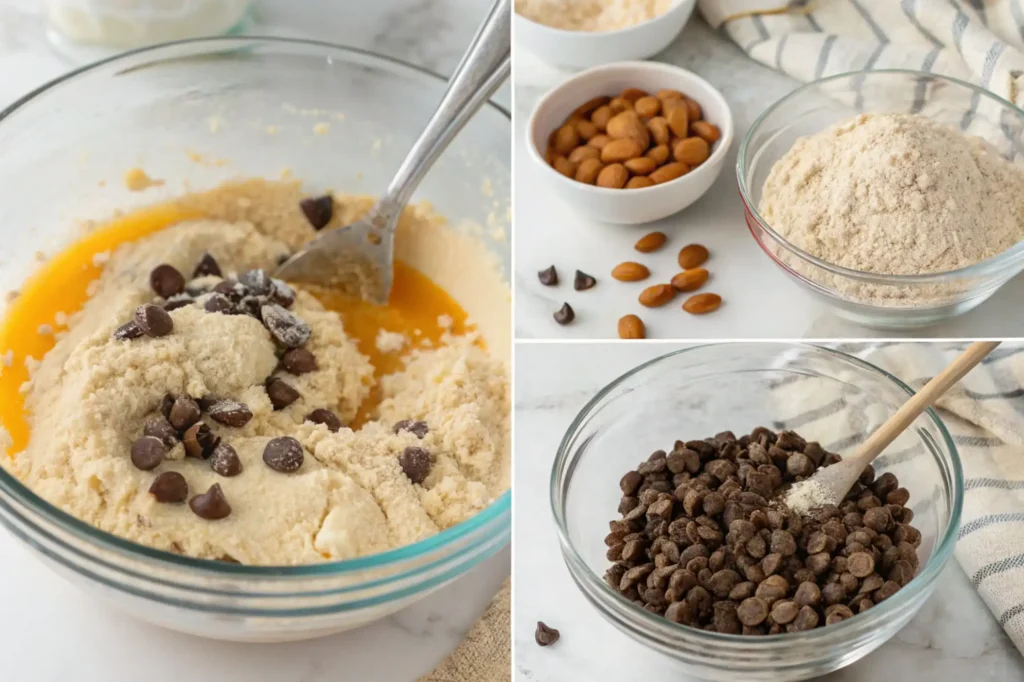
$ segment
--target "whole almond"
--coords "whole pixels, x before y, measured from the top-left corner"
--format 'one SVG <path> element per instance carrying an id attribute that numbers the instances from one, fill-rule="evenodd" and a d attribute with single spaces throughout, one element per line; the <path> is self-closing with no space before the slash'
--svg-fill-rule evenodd
<path id="1" fill-rule="evenodd" d="M 695 269 L 686 270 L 674 276 L 671 281 L 672 286 L 681 292 L 691 292 L 700 289 L 707 281 L 709 277 L 708 271 L 703 268 L 693 268 Z"/>
<path id="2" fill-rule="evenodd" d="M 556 158 L 560 155 L 552 148 L 554 147 L 549 146 L 545 153 L 545 160 L 547 164 L 553 166 Z"/>
<path id="3" fill-rule="evenodd" d="M 634 244 L 634 249 L 642 253 L 648 253 L 653 252 L 661 248 L 667 241 L 667 237 L 663 232 L 655 231 L 647 234 L 642 237 Z"/>
<path id="4" fill-rule="evenodd" d="M 587 184 L 595 184 L 598 178 L 600 173 L 604 166 L 598 158 L 587 158 L 580 162 L 575 175 L 575 179 L 580 182 Z"/>
<path id="5" fill-rule="evenodd" d="M 554 133 L 552 145 L 557 152 L 566 157 L 573 149 L 579 145 L 579 135 L 574 126 L 570 124 L 566 124 L 561 127 Z"/>
<path id="6" fill-rule="evenodd" d="M 614 139 L 628 138 L 637 140 L 643 150 L 646 150 L 650 143 L 650 134 L 646 127 L 634 111 L 626 111 L 617 115 L 610 120 L 607 126 L 607 134 Z"/>
<path id="7" fill-rule="evenodd" d="M 609 121 L 614 115 L 609 105 L 602 105 L 591 114 L 590 120 L 597 126 L 599 130 L 604 131 Z"/>
<path id="8" fill-rule="evenodd" d="M 656 95 L 659 99 L 664 101 L 666 100 L 683 99 L 683 95 L 680 91 L 671 89 L 662 89 L 657 92 Z"/>
<path id="9" fill-rule="evenodd" d="M 614 163 L 604 167 L 599 173 L 596 180 L 597 186 L 606 188 L 619 189 L 624 187 L 629 178 L 629 173 L 622 164 Z"/>
<path id="10" fill-rule="evenodd" d="M 648 96 L 647 92 L 638 88 L 633 87 L 631 88 L 625 88 L 620 95 L 621 98 L 630 102 L 635 102 L 644 97 Z"/>
<path id="11" fill-rule="evenodd" d="M 618 322 L 618 334 L 620 339 L 644 339 L 646 334 L 644 323 L 638 316 L 630 314 L 622 317 Z"/>
<path id="12" fill-rule="evenodd" d="M 628 138 L 615 139 L 608 143 L 601 151 L 601 160 L 605 163 L 618 163 L 641 156 L 644 152 L 644 147 L 635 138 Z"/>
<path id="13" fill-rule="evenodd" d="M 697 294 L 687 299 L 682 306 L 683 310 L 689 313 L 696 315 L 706 314 L 718 309 L 722 303 L 722 299 L 719 295 L 711 293 Z"/>
<path id="14" fill-rule="evenodd" d="M 583 140 L 588 140 L 599 133 L 597 125 L 588 120 L 584 119 L 576 122 L 575 125 L 579 137 Z"/>
<path id="15" fill-rule="evenodd" d="M 572 115 L 584 117 L 591 115 L 596 109 L 609 103 L 611 98 L 607 96 L 598 96 L 593 98 L 576 108 Z"/>
<path id="16" fill-rule="evenodd" d="M 662 166 L 648 176 L 655 184 L 660 184 L 674 180 L 684 175 L 689 171 L 689 167 L 682 163 L 676 162 L 668 163 Z"/>
<path id="17" fill-rule="evenodd" d="M 598 159 L 600 158 L 600 150 L 588 145 L 584 145 L 573 150 L 568 157 L 568 160 L 577 164 L 589 158 Z"/>
<path id="18" fill-rule="evenodd" d="M 692 123 L 701 120 L 703 117 L 701 106 L 694 100 L 688 97 L 683 97 L 684 101 L 686 105 L 689 119 Z"/>
<path id="19" fill-rule="evenodd" d="M 638 175 L 629 179 L 625 186 L 625 189 L 639 189 L 654 186 L 654 182 L 650 180 L 648 176 L 640 176 Z"/>
<path id="20" fill-rule="evenodd" d="M 556 171 L 567 177 L 572 178 L 575 176 L 577 169 L 577 164 L 570 161 L 562 156 L 557 156 L 553 165 Z"/>
<path id="21" fill-rule="evenodd" d="M 635 101 L 634 106 L 636 113 L 642 117 L 647 118 L 655 116 L 659 113 L 661 106 L 660 100 L 652 96 L 645 96 Z"/>
<path id="22" fill-rule="evenodd" d="M 689 270 L 701 266 L 709 257 L 709 252 L 703 245 L 697 244 L 691 244 L 682 248 L 678 255 L 678 264 L 684 270 Z"/>
<path id="23" fill-rule="evenodd" d="M 633 175 L 640 176 L 644 176 L 649 174 L 657 168 L 657 163 L 652 159 L 645 156 L 642 156 L 625 161 L 624 165 Z"/>
<path id="24" fill-rule="evenodd" d="M 718 127 L 705 121 L 697 121 L 692 124 L 691 129 L 693 133 L 706 141 L 710 145 L 718 141 L 721 137 L 721 133 Z"/>
<path id="25" fill-rule="evenodd" d="M 658 284 L 647 288 L 642 291 L 638 298 L 639 302 L 646 307 L 660 307 L 670 302 L 677 292 L 670 284 Z"/>
<path id="26" fill-rule="evenodd" d="M 608 105 L 614 115 L 615 114 L 634 109 L 631 101 L 621 97 L 617 97 L 612 99 Z"/>
<path id="27" fill-rule="evenodd" d="M 689 125 L 688 115 L 685 106 L 676 106 L 670 108 L 665 115 L 669 127 L 674 134 L 680 137 L 685 137 L 688 131 Z"/>
<path id="28" fill-rule="evenodd" d="M 613 139 L 606 134 L 600 133 L 590 139 L 586 144 L 599 150 L 601 150 Z"/>
<path id="29" fill-rule="evenodd" d="M 659 165 L 664 164 L 669 158 L 671 153 L 667 144 L 660 144 L 660 145 L 653 147 L 645 155 L 655 161 Z"/>
<path id="30" fill-rule="evenodd" d="M 710 154 L 710 149 L 708 143 L 700 137 L 690 137 L 678 141 L 673 150 L 673 155 L 675 160 L 686 164 L 692 168 L 697 166 L 706 161 Z"/>
<path id="31" fill-rule="evenodd" d="M 618 281 L 629 282 L 640 281 L 646 279 L 650 274 L 649 269 L 644 265 L 640 263 L 626 261 L 614 267 L 610 275 Z"/>
<path id="32" fill-rule="evenodd" d="M 664 117 L 656 116 L 645 122 L 654 145 L 663 145 L 668 143 L 670 139 L 670 133 L 667 120 Z"/>

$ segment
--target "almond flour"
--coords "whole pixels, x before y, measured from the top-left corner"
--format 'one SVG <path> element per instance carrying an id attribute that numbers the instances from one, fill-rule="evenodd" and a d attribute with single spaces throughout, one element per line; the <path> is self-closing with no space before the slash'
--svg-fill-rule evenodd
<path id="1" fill-rule="evenodd" d="M 600 32 L 627 28 L 655 18 L 667 12 L 673 4 L 673 0 L 515 0 L 515 11 L 522 16 L 535 22 L 563 30 Z"/>

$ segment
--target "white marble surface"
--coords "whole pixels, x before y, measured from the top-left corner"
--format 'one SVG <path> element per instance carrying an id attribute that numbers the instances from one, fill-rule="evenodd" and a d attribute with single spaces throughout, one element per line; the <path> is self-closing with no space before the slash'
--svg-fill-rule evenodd
<path id="1" fill-rule="evenodd" d="M 787 278 L 764 254 L 748 232 L 737 188 L 734 164 L 740 140 L 763 109 L 796 86 L 796 82 L 748 59 L 738 48 L 695 16 L 674 44 L 655 58 L 696 72 L 721 91 L 732 109 L 737 133 L 726 166 L 716 184 L 700 201 L 677 215 L 649 225 L 623 226 L 592 222 L 575 214 L 553 193 L 525 149 L 524 126 L 539 97 L 570 74 L 547 66 L 525 51 L 515 51 L 515 115 L 516 330 L 517 338 L 615 338 L 617 318 L 628 313 L 640 314 L 647 325 L 649 338 L 862 338 L 897 335 L 869 329 L 843 321 Z M 678 301 L 659 310 L 645 310 L 635 301 L 639 289 L 613 281 L 608 273 L 619 261 L 636 259 L 632 246 L 639 236 L 654 228 L 669 234 L 672 248 L 642 257 L 663 282 L 679 271 L 674 259 L 680 247 L 692 241 L 706 245 L 714 254 L 708 266 L 713 278 L 707 289 L 721 295 L 726 302 L 720 310 L 703 318 L 681 313 Z M 1024 278 L 1017 277 L 977 310 L 926 330 L 903 334 L 910 337 L 1024 336 L 1024 319 L 1015 303 L 1024 297 Z M 600 279 L 598 287 L 587 292 L 573 292 L 570 279 L 576 267 Z M 557 289 L 543 287 L 537 282 L 536 271 L 555 263 L 565 283 Z M 550 316 L 566 300 L 575 308 L 577 320 L 568 327 L 559 327 Z"/>
<path id="2" fill-rule="evenodd" d="M 272 645 L 248 645 L 212 642 L 169 632 L 138 622 L 96 602 L 44 568 L 4 531 L 0 531 L 0 680 L 35 682 L 133 682 L 139 679 L 166 682 L 188 679 L 233 682 L 408 682 L 431 670 L 462 638 L 509 573 L 510 554 L 508 549 L 445 589 L 397 615 L 361 630 L 304 643 Z M 487 0 L 378 0 L 374 2 L 335 3 L 285 0 L 257 1 L 251 32 L 318 38 L 378 51 L 445 73 L 452 69 L 489 4 Z M 0 107 L 73 66 L 52 51 L 44 35 L 40 0 L 0 0 Z M 507 89 L 498 99 L 509 102 Z"/>
<path id="3" fill-rule="evenodd" d="M 573 417 L 600 387 L 639 363 L 676 348 L 675 344 L 549 344 L 519 343 L 516 356 L 515 500 L 514 619 L 515 679 L 520 682 L 557 682 L 653 679 L 685 681 L 667 660 L 632 641 L 603 619 L 582 596 L 563 563 L 549 501 L 548 487 L 555 450 Z M 1024 660 L 1009 640 L 953 559 L 939 580 L 935 593 L 911 623 L 886 644 L 861 661 L 822 679 L 831 682 L 874 682 L 881 679 L 905 682 L 1005 682 L 1024 679 Z M 539 619 L 560 630 L 563 637 L 554 645 L 543 649 L 534 643 L 534 627 Z"/>

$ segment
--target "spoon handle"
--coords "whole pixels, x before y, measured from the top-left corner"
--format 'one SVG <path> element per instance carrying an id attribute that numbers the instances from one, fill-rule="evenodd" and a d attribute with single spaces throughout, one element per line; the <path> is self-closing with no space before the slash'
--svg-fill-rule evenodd
<path id="1" fill-rule="evenodd" d="M 872 461 L 925 410 L 932 405 L 950 388 L 959 381 L 998 346 L 1000 342 L 979 342 L 973 343 L 945 369 L 933 378 L 919 391 L 905 403 L 857 449 L 850 459 L 855 460 L 865 466 Z"/>
<path id="2" fill-rule="evenodd" d="M 391 182 L 381 203 L 400 210 L 409 200 L 426 173 L 456 135 L 483 104 L 494 94 L 511 73 L 511 0 L 496 0 L 450 80 L 448 89 L 424 130 L 414 144 Z"/>

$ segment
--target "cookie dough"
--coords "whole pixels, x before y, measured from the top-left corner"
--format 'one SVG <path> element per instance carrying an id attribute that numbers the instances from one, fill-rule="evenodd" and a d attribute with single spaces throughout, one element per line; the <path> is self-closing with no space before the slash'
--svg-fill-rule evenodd
<path id="1" fill-rule="evenodd" d="M 401 369 L 376 380 L 370 359 L 361 353 L 338 316 L 305 291 L 297 290 L 290 311 L 307 325 L 311 335 L 303 347 L 316 357 L 316 370 L 294 375 L 280 365 L 281 346 L 256 316 L 208 312 L 203 303 L 213 294 L 201 293 L 194 303 L 170 311 L 174 329 L 167 336 L 120 339 L 113 334 L 141 304 L 164 301 L 150 287 L 150 272 L 167 263 L 188 277 L 206 253 L 213 257 L 227 279 L 257 268 L 272 272 L 278 260 L 316 235 L 298 207 L 298 185 L 255 181 L 183 198 L 179 207 L 205 216 L 119 247 L 111 255 L 84 308 L 73 316 L 56 346 L 31 368 L 31 379 L 23 388 L 32 433 L 26 448 L 9 460 L 2 454 L 10 440 L 0 427 L 0 457 L 28 487 L 69 513 L 101 529 L 149 546 L 197 557 L 259 565 L 293 565 L 361 556 L 416 542 L 473 516 L 508 488 L 510 397 L 501 328 L 508 329 L 508 299 L 495 272 L 476 285 L 476 301 L 462 301 L 487 339 L 487 351 L 478 333 L 444 337 L 444 344 L 410 350 Z M 212 435 L 235 450 L 243 468 L 237 476 L 223 476 L 212 470 L 210 460 L 186 456 L 185 447 L 177 442 L 156 469 L 145 471 L 134 466 L 129 453 L 149 420 L 158 419 L 166 395 L 226 399 L 244 404 L 253 416 L 242 426 L 225 426 L 202 413 Z M 471 249 L 465 236 L 443 227 L 428 208 L 407 209 L 400 232 L 398 254 L 416 265 L 445 260 L 431 256 Z M 224 519 L 203 519 L 185 503 L 161 503 L 148 491 L 156 476 L 166 472 L 181 473 L 193 498 L 218 483 L 232 511 Z M 263 461 L 268 441 L 289 436 L 301 443 L 305 457 L 297 471 L 283 474 Z M 335 224 L 345 224 L 370 207 L 370 199 L 336 197 Z M 266 388 L 271 376 L 289 384 L 301 397 L 276 411 Z M 423 481 L 415 483 L 401 461 L 422 449 L 429 457 Z M 306 417 L 324 408 L 355 428 L 331 429 Z M 360 410 L 372 393 L 379 403 L 363 424 Z M 189 283 L 208 290 L 222 279 L 206 275 Z M 438 283 L 462 278 L 458 272 L 439 277 L 425 266 L 421 268 Z M 426 426 L 395 428 L 406 419 Z M 479 258 L 468 272 L 486 267 Z"/>

